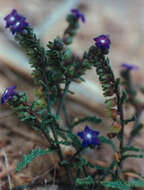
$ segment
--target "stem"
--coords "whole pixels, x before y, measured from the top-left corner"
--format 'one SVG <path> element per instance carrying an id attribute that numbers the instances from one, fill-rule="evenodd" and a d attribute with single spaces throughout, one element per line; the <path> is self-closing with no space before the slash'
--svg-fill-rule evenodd
<path id="1" fill-rule="evenodd" d="M 135 116 L 136 114 L 136 119 L 134 123 L 133 129 L 131 130 L 133 130 L 139 125 L 141 116 L 143 111 L 143 110 L 144 109 L 140 110 L 137 112 L 136 112 Z M 128 145 L 131 145 L 132 142 L 134 138 L 135 137 L 130 134 L 128 141 Z"/>
<path id="2" fill-rule="evenodd" d="M 84 150 L 84 148 L 79 149 L 74 155 L 73 155 L 69 161 L 69 163 L 72 163 L 74 158 Z M 88 174 L 85 167 L 83 165 L 83 171 L 85 175 L 86 178 L 88 175 Z"/>
<path id="3" fill-rule="evenodd" d="M 63 106 L 66 95 L 67 92 L 70 84 L 70 81 L 67 81 L 65 87 L 61 100 L 60 100 L 56 114 L 57 118 L 60 114 L 61 110 Z"/>
<path id="4" fill-rule="evenodd" d="M 47 108 L 48 113 L 51 113 L 50 103 L 49 90 L 47 85 L 45 85 L 46 93 L 44 94 L 46 94 Z M 44 77 L 46 84 L 48 84 L 47 76 Z"/>
<path id="5" fill-rule="evenodd" d="M 73 190 L 74 190 L 74 186 L 72 177 L 68 167 L 66 166 L 64 166 L 65 168 L 66 173 L 68 178 Z M 57 144 L 59 157 L 60 159 L 60 161 L 64 161 L 64 158 L 62 153 L 61 148 L 59 144 Z M 57 143 L 57 141 L 58 141 L 56 133 L 55 128 L 52 128 L 52 130 L 54 137 Z"/>
<path id="6" fill-rule="evenodd" d="M 63 95 L 62 99 L 59 105 L 57 112 L 57 116 L 58 116 L 60 112 L 63 105 L 64 99 L 66 95 L 67 89 L 68 91 L 69 83 L 70 82 L 66 83 L 65 89 Z M 74 189 L 73 185 L 73 181 L 70 173 L 67 167 L 68 166 L 63 167 L 65 168 L 66 173 L 68 177 L 68 179 L 73 189 Z M 48 88 L 46 85 L 47 93 L 47 109 L 48 113 L 51 113 L 50 106 L 49 101 L 50 103 L 50 100 L 48 92 Z M 61 149 L 59 144 L 56 145 L 58 149 L 58 153 L 60 160 L 61 161 L 65 160 L 64 159 Z M 56 135 L 55 127 L 51 127 L 52 132 L 55 140 L 57 141 L 55 142 L 58 142 L 57 133 Z M 45 78 L 45 79 L 47 83 L 47 78 Z"/>
<path id="7" fill-rule="evenodd" d="M 74 158 L 84 150 L 83 148 L 79 148 L 81 149 L 77 150 L 77 152 L 73 155 L 69 161 L 70 162 L 72 162 Z"/>
<path id="8" fill-rule="evenodd" d="M 119 133 L 120 143 L 120 144 L 119 148 L 122 156 L 123 153 L 124 139 L 124 122 L 123 109 L 123 105 L 121 104 L 120 97 L 120 93 L 118 88 L 116 88 L 117 103 L 117 107 L 120 117 L 121 129 Z M 122 158 L 119 163 L 119 167 L 122 168 Z"/>
<path id="9" fill-rule="evenodd" d="M 51 146 L 52 147 L 54 148 L 54 146 L 51 142 L 51 140 L 49 136 L 44 130 L 44 129 L 41 128 L 41 124 L 39 119 L 37 118 L 37 114 L 33 112 L 29 104 L 25 102 L 26 103 L 23 103 L 24 106 L 28 106 L 28 108 L 29 114 L 30 114 L 36 117 L 35 122 L 38 129 L 40 129 L 47 140 L 48 142 Z"/>
<path id="10" fill-rule="evenodd" d="M 72 129 L 70 120 L 66 107 L 65 102 L 63 105 L 63 109 L 65 118 L 66 125 L 69 129 L 71 133 L 72 131 Z"/>

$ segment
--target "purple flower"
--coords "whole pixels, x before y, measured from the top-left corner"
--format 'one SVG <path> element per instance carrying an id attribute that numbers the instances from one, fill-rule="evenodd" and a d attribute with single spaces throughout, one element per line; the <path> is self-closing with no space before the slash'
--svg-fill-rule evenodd
<path id="1" fill-rule="evenodd" d="M 76 16 L 75 17 L 78 19 L 81 19 L 82 22 L 85 23 L 85 15 L 82 13 L 77 9 L 71 9 L 72 14 Z"/>
<path id="2" fill-rule="evenodd" d="M 82 147 L 87 147 L 89 145 L 95 145 L 99 144 L 99 137 L 98 139 L 99 132 L 91 129 L 87 126 L 85 126 L 85 128 L 83 132 L 78 132 L 77 135 L 81 137 L 80 138 L 84 139 L 83 140 L 82 145 Z"/>
<path id="3" fill-rule="evenodd" d="M 93 39 L 95 42 L 96 47 L 101 48 L 105 50 L 108 50 L 110 47 L 111 42 L 108 35 L 101 35 L 97 37 L 96 37 Z"/>
<path id="4" fill-rule="evenodd" d="M 6 22 L 6 28 L 7 28 L 12 25 L 16 22 L 16 19 L 17 21 L 20 17 L 15 9 L 13 9 L 10 14 L 5 17 L 4 19 Z"/>
<path id="5" fill-rule="evenodd" d="M 2 95 L 1 100 L 1 104 L 3 104 L 8 100 L 11 98 L 12 98 L 13 95 L 16 95 L 16 93 L 14 89 L 16 89 L 16 86 L 14 86 L 6 88 L 3 94 Z"/>
<path id="6" fill-rule="evenodd" d="M 25 20 L 26 19 L 22 18 L 19 20 L 14 24 L 13 25 L 11 28 L 12 34 L 17 33 L 15 32 L 20 32 L 29 25 Z"/>
<path id="7" fill-rule="evenodd" d="M 14 34 L 17 32 L 21 32 L 24 28 L 28 27 L 29 24 L 25 21 L 26 19 L 25 17 L 19 14 L 18 14 L 17 10 L 13 9 L 10 14 L 5 17 L 4 19 L 6 22 L 6 28 L 8 28 L 8 26 L 11 30 L 13 35 Z"/>
<path id="8" fill-rule="evenodd" d="M 127 70 L 138 70 L 138 66 L 130 64 L 124 63 L 123 64 L 122 62 L 121 67 Z"/>

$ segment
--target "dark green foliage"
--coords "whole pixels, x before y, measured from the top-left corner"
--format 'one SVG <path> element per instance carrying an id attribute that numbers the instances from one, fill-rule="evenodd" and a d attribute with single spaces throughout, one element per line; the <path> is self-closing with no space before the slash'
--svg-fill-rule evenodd
<path id="1" fill-rule="evenodd" d="M 121 181 L 112 181 L 108 182 L 101 182 L 102 185 L 106 187 L 111 188 L 122 190 L 131 190 L 131 189 L 128 184 Z"/>
<path id="2" fill-rule="evenodd" d="M 114 151 L 116 151 L 116 147 L 112 140 L 109 139 L 103 136 L 100 136 L 99 140 L 100 138 L 100 144 L 106 143 L 107 144 L 112 146 L 110 147 L 112 147 Z"/>
<path id="3" fill-rule="evenodd" d="M 81 119 L 80 119 L 72 124 L 72 127 L 74 127 L 79 124 L 85 122 L 90 122 L 96 124 L 102 123 L 101 122 L 102 120 L 101 119 L 96 117 L 97 116 L 88 116 L 86 117 L 85 117 Z"/>
<path id="4" fill-rule="evenodd" d="M 123 148 L 123 152 L 132 151 L 141 152 L 139 151 L 143 150 L 135 146 L 126 146 Z"/>
<path id="5" fill-rule="evenodd" d="M 72 144 L 77 150 L 80 149 L 81 149 L 82 145 L 81 147 L 81 143 L 78 137 L 75 135 L 69 132 L 68 131 L 67 136 L 72 140 Z"/>
<path id="6" fill-rule="evenodd" d="M 144 179 L 140 180 L 132 180 L 127 182 L 121 181 L 117 181 L 105 182 L 101 182 L 102 185 L 106 187 L 117 189 L 124 190 L 132 190 L 133 187 L 144 187 Z"/>
<path id="7" fill-rule="evenodd" d="M 32 162 L 32 160 L 39 156 L 40 156 L 52 153 L 52 152 L 56 150 L 49 149 L 45 150 L 39 147 L 35 150 L 32 150 L 31 153 L 27 154 L 29 155 L 24 155 L 24 157 L 17 165 L 16 171 L 19 171 L 26 167 L 27 165 L 28 164 Z"/>
<path id="8" fill-rule="evenodd" d="M 132 102 L 135 101 L 135 100 L 137 93 L 132 81 L 131 74 L 129 70 L 123 70 L 122 72 L 121 70 L 121 75 L 124 80 L 125 89 L 128 95 L 128 101 Z"/>
<path id="9" fill-rule="evenodd" d="M 92 177 L 90 176 L 85 177 L 87 178 L 77 178 L 76 181 L 76 186 L 87 186 L 91 185 L 95 183 Z"/>
<path id="10" fill-rule="evenodd" d="M 134 128 L 133 129 L 131 132 L 131 136 L 134 137 L 138 135 L 143 127 L 143 124 L 141 123 L 139 124 Z"/>
<path id="11" fill-rule="evenodd" d="M 136 116 L 134 114 L 131 118 L 124 120 L 124 123 L 127 124 L 130 122 L 132 122 L 136 120 Z M 135 132 L 134 131 L 134 133 L 135 133 Z"/>
<path id="12" fill-rule="evenodd" d="M 129 158 L 142 158 L 140 159 L 144 158 L 144 154 L 137 155 L 135 154 L 124 154 L 122 158 L 123 161 Z"/>
<path id="13" fill-rule="evenodd" d="M 121 104 L 122 104 L 128 100 L 128 95 L 126 91 L 124 90 L 123 90 L 121 98 Z"/>
<path id="14" fill-rule="evenodd" d="M 69 14 L 66 18 L 67 23 L 68 21 L 68 26 L 64 32 L 63 40 L 66 45 L 68 45 L 72 43 L 73 39 L 73 38 L 76 34 L 79 27 L 79 23 L 77 18 L 72 14 Z"/>
<path id="15" fill-rule="evenodd" d="M 105 57 L 103 53 L 100 49 L 95 46 L 91 46 L 87 55 L 85 55 L 85 58 L 96 67 L 96 71 L 99 77 L 99 79 L 101 83 L 103 91 L 104 96 L 112 96 L 115 92 L 115 80 L 114 75 L 109 64 L 109 59 Z"/>

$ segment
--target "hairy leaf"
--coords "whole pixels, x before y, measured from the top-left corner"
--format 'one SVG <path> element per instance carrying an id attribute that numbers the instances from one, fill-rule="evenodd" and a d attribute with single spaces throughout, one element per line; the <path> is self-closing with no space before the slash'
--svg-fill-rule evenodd
<path id="1" fill-rule="evenodd" d="M 79 138 L 75 135 L 69 132 L 67 134 L 70 139 L 72 140 L 72 144 L 76 149 L 80 149 L 82 146 L 80 141 Z"/>
<path id="2" fill-rule="evenodd" d="M 82 186 L 86 185 L 86 186 L 94 184 L 94 181 L 92 177 L 90 176 L 88 176 L 84 178 L 77 178 L 75 183 L 76 183 L 77 186 Z"/>
<path id="3" fill-rule="evenodd" d="M 30 153 L 26 155 L 24 155 L 24 157 L 17 165 L 16 171 L 19 171 L 26 167 L 27 165 L 28 164 L 32 162 L 32 160 L 39 156 L 49 154 L 53 152 L 54 151 L 56 150 L 51 149 L 47 149 L 45 150 L 39 147 L 35 150 L 32 150 L 31 153 Z"/>
<path id="4" fill-rule="evenodd" d="M 130 122 L 132 122 L 136 120 L 136 116 L 134 114 L 131 118 L 124 120 L 124 123 L 127 124 Z"/>
<path id="5" fill-rule="evenodd" d="M 137 127 L 133 128 L 133 130 L 132 130 L 130 135 L 133 137 L 137 136 L 142 128 L 143 128 L 143 124 L 140 123 Z"/>
<path id="6" fill-rule="evenodd" d="M 99 137 L 100 143 L 101 144 L 105 143 L 111 145 L 114 151 L 116 151 L 116 147 L 112 140 L 110 140 L 110 139 L 103 136 L 101 136 Z"/>
<path id="7" fill-rule="evenodd" d="M 128 182 L 129 186 L 134 187 L 144 187 L 144 179 L 140 179 L 142 180 L 132 180 Z"/>
<path id="8" fill-rule="evenodd" d="M 126 146 L 123 148 L 123 152 L 129 151 L 133 151 L 140 152 L 141 150 L 141 149 L 135 146 Z"/>
<path id="9" fill-rule="evenodd" d="M 128 184 L 125 183 L 121 181 L 114 181 L 106 182 L 102 181 L 101 184 L 106 187 L 111 188 L 122 190 L 131 190 L 131 189 Z"/>
<path id="10" fill-rule="evenodd" d="M 89 116 L 85 117 L 81 119 L 80 119 L 72 124 L 72 127 L 74 127 L 79 124 L 87 121 L 87 122 L 91 122 L 92 123 L 97 124 L 101 123 L 102 120 L 101 119 L 96 117 L 97 116 Z"/>
<path id="11" fill-rule="evenodd" d="M 122 93 L 121 100 L 120 99 L 122 105 L 124 103 L 128 100 L 128 95 L 126 91 L 124 89 Z"/>
<path id="12" fill-rule="evenodd" d="M 138 155 L 134 154 L 125 154 L 124 156 L 123 154 L 122 160 L 125 160 L 129 158 L 140 158 L 140 159 L 144 158 L 144 155 L 142 154 Z"/>

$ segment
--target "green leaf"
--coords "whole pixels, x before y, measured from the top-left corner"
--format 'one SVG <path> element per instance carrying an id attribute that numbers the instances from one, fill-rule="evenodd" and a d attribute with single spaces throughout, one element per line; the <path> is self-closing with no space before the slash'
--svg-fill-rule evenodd
<path id="1" fill-rule="evenodd" d="M 67 136 L 72 140 L 72 144 L 77 150 L 81 148 L 82 146 L 80 141 L 78 137 L 75 135 L 69 132 L 68 131 Z"/>
<path id="2" fill-rule="evenodd" d="M 72 43 L 73 39 L 73 37 L 69 36 L 71 37 L 66 38 L 65 43 L 68 45 Z"/>
<path id="3" fill-rule="evenodd" d="M 116 87 L 120 94 L 120 78 L 117 78 L 115 83 L 116 85 Z"/>
<path id="4" fill-rule="evenodd" d="M 73 166 L 77 169 L 78 169 L 82 170 L 83 166 L 89 166 L 89 164 L 88 160 L 80 156 L 76 158 L 78 159 L 74 162 L 72 162 Z"/>
<path id="5" fill-rule="evenodd" d="M 124 90 L 123 90 L 121 98 L 121 104 L 122 104 L 128 100 L 128 95 L 126 91 Z"/>
<path id="6" fill-rule="evenodd" d="M 67 48 L 64 53 L 64 59 L 65 61 L 71 58 L 72 57 L 72 53 L 70 49 L 68 48 Z"/>
<path id="7" fill-rule="evenodd" d="M 125 154 L 124 156 L 123 154 L 122 160 L 125 160 L 129 158 L 140 158 L 140 159 L 144 158 L 144 155 L 142 154 L 138 155 L 132 154 Z"/>
<path id="8" fill-rule="evenodd" d="M 92 177 L 90 176 L 88 176 L 84 178 L 77 178 L 75 184 L 76 182 L 76 186 L 84 186 L 87 185 L 85 186 L 91 185 L 95 183 Z"/>
<path id="9" fill-rule="evenodd" d="M 72 127 L 74 127 L 79 124 L 87 121 L 87 122 L 91 122 L 92 123 L 97 124 L 101 123 L 102 120 L 101 119 L 96 117 L 97 116 L 89 116 L 85 117 L 81 119 L 80 119 L 72 124 Z"/>
<path id="10" fill-rule="evenodd" d="M 23 106 L 21 105 L 17 107 L 14 107 L 14 111 L 21 112 L 19 111 L 23 112 L 21 111 L 27 111 L 27 106 Z"/>
<path id="11" fill-rule="evenodd" d="M 102 181 L 101 184 L 106 187 L 111 188 L 122 190 L 131 190 L 131 189 L 128 184 L 125 183 L 121 181 L 112 181 L 108 182 Z"/>
<path id="12" fill-rule="evenodd" d="M 143 124 L 139 123 L 141 124 L 137 125 L 134 129 L 133 127 L 133 130 L 132 130 L 130 135 L 133 137 L 137 136 L 142 128 L 143 128 Z"/>
<path id="13" fill-rule="evenodd" d="M 36 117 L 32 115 L 28 115 L 20 119 L 22 121 L 31 120 L 35 120 L 36 118 Z"/>
<path id="14" fill-rule="evenodd" d="M 66 145 L 67 146 L 71 145 L 71 142 L 65 141 L 61 141 L 63 140 L 59 141 L 53 140 L 53 143 L 58 144 Z"/>
<path id="15" fill-rule="evenodd" d="M 124 120 L 124 123 L 127 124 L 130 122 L 132 122 L 136 120 L 136 116 L 134 114 L 131 118 Z"/>
<path id="16" fill-rule="evenodd" d="M 99 137 L 100 143 L 101 144 L 105 143 L 111 145 L 111 147 L 112 147 L 114 151 L 116 151 L 116 147 L 112 140 L 103 136 L 101 136 Z"/>
<path id="17" fill-rule="evenodd" d="M 83 166 L 88 166 L 86 167 L 94 168 L 98 170 L 102 170 L 104 174 L 106 171 L 107 173 L 107 168 L 103 167 L 104 166 L 94 165 L 90 162 L 84 158 L 80 157 L 81 164 L 83 164 Z"/>
<path id="18" fill-rule="evenodd" d="M 133 180 L 126 182 L 120 181 L 116 181 L 104 182 L 104 181 L 100 183 L 106 187 L 119 189 L 122 190 L 131 190 L 132 187 L 144 187 L 144 179 L 140 180 Z"/>
<path id="19" fill-rule="evenodd" d="M 129 186 L 134 187 L 144 187 L 144 179 L 140 180 L 132 180 L 128 182 Z"/>
<path id="20" fill-rule="evenodd" d="M 28 155 L 24 155 L 24 157 L 17 165 L 16 171 L 19 171 L 25 168 L 27 165 L 28 164 L 32 162 L 32 160 L 39 156 L 49 154 L 55 151 L 57 151 L 52 149 L 47 149 L 45 150 L 39 147 L 35 150 L 32 150 L 31 153 L 27 154 Z"/>
<path id="21" fill-rule="evenodd" d="M 140 152 L 141 150 L 141 149 L 135 146 L 126 146 L 123 148 L 123 152 L 129 151 L 133 151 Z"/>
<path id="22" fill-rule="evenodd" d="M 39 99 L 37 99 L 33 101 L 31 105 L 32 112 L 33 111 L 35 111 L 35 109 L 42 108 L 43 104 L 43 101 Z M 41 109 L 39 112 L 40 114 Z M 38 113 L 38 112 L 37 111 L 37 113 Z"/>

